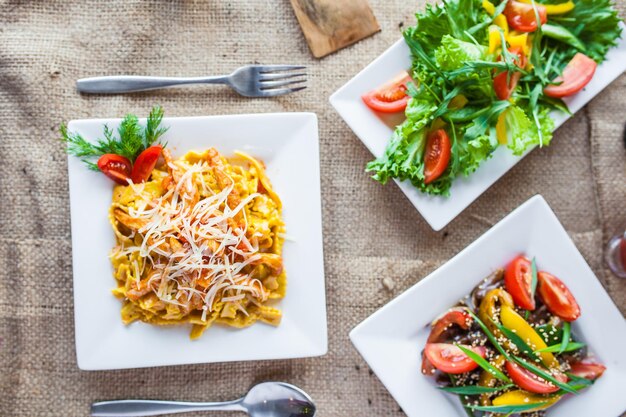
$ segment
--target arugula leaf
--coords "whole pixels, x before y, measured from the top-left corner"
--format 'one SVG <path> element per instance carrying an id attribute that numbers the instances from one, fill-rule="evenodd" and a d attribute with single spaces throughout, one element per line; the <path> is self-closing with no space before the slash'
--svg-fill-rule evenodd
<path id="1" fill-rule="evenodd" d="M 516 386 L 512 384 L 508 384 L 502 386 L 494 387 L 476 386 L 478 385 L 460 386 L 438 387 L 439 389 L 443 391 L 460 395 L 475 395 L 489 393 L 493 393 L 508 389 Z"/>
<path id="2" fill-rule="evenodd" d="M 575 9 L 562 16 L 555 16 L 551 17 L 551 23 L 557 23 L 569 31 L 581 41 L 586 47 L 585 54 L 599 63 L 603 62 L 609 49 L 613 46 L 617 45 L 617 40 L 620 36 L 622 31 L 619 25 L 620 19 L 616 10 L 613 8 L 611 0 L 575 0 Z M 562 48 L 566 63 L 578 51 L 569 49 Z"/>
<path id="3" fill-rule="evenodd" d="M 469 349 L 459 344 L 455 345 L 460 349 L 469 357 L 473 360 L 483 369 L 492 375 L 496 378 L 509 384 L 512 382 L 504 373 L 502 373 L 499 369 L 492 365 L 486 360 L 482 357 L 470 349 Z"/>
<path id="4" fill-rule="evenodd" d="M 586 51 L 586 47 L 574 34 L 564 27 L 560 25 L 556 24 L 550 24 L 546 23 L 541 26 L 542 33 L 547 37 L 560 41 L 572 46 L 580 51 Z"/>

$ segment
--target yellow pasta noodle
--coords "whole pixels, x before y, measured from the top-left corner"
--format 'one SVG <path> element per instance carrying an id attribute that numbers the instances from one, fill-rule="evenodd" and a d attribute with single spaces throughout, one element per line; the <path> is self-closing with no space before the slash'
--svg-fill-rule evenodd
<path id="1" fill-rule="evenodd" d="M 125 323 L 138 321 L 159 325 L 188 323 L 192 325 L 191 339 L 200 337 L 205 329 L 215 323 L 242 328 L 259 321 L 275 325 L 280 323 L 282 312 L 270 306 L 272 302 L 285 296 L 286 278 L 282 260 L 284 224 L 282 220 L 282 204 L 266 176 L 263 163 L 239 151 L 234 158 L 227 159 L 211 148 L 204 152 L 190 152 L 181 158 L 173 160 L 168 150 L 164 150 L 165 165 L 153 170 L 150 181 L 114 187 L 110 218 L 118 242 L 110 255 L 117 286 L 112 293 L 123 301 L 121 316 Z"/>

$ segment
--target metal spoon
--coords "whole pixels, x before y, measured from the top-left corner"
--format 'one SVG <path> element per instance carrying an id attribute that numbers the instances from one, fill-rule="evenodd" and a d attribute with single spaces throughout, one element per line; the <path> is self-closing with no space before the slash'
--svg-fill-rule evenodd
<path id="1" fill-rule="evenodd" d="M 242 411 L 253 417 L 314 417 L 316 408 L 310 396 L 300 389 L 293 385 L 281 382 L 264 382 L 252 387 L 244 397 L 236 400 L 224 402 L 188 402 L 145 400 L 124 400 L 100 402 L 92 404 L 91 415 L 95 417 L 133 417 L 150 416 L 197 411 L 212 411 L 216 410 L 229 411 Z"/>

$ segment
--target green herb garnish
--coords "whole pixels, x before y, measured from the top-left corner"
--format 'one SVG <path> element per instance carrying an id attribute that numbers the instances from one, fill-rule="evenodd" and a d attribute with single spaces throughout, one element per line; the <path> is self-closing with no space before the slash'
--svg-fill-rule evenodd
<path id="1" fill-rule="evenodd" d="M 443 391 L 460 395 L 476 395 L 489 393 L 493 393 L 505 390 L 514 387 L 513 383 L 497 387 L 487 387 L 474 385 L 464 386 L 439 387 L 439 389 Z"/>
<path id="2" fill-rule="evenodd" d="M 61 140 L 67 144 L 67 153 L 81 159 L 91 169 L 97 171 L 99 170 L 94 160 L 105 154 L 115 154 L 125 157 L 132 163 L 141 152 L 158 141 L 168 129 L 160 126 L 163 116 L 163 109 L 158 106 L 153 108 L 148 116 L 145 128 L 140 125 L 137 116 L 128 113 L 124 118 L 117 129 L 117 137 L 112 129 L 105 125 L 103 132 L 104 137 L 92 143 L 83 138 L 80 134 L 68 132 L 66 124 L 61 124 L 60 128 Z"/>
<path id="3" fill-rule="evenodd" d="M 496 378 L 507 383 L 508 385 L 512 381 L 503 373 L 499 369 L 492 365 L 486 360 L 482 357 L 470 349 L 469 349 L 459 344 L 455 345 L 460 349 L 469 357 L 474 361 L 483 369 L 491 374 Z"/>
<path id="4" fill-rule="evenodd" d="M 552 383 L 563 390 L 569 393 L 576 394 L 577 390 L 570 386 L 569 384 L 559 381 L 546 371 L 534 365 L 523 359 L 518 357 L 514 357 L 515 362 L 526 369 L 538 376 Z"/>
<path id="5" fill-rule="evenodd" d="M 571 342 L 566 345 L 564 350 L 562 344 L 548 346 L 548 347 L 534 351 L 537 353 L 545 352 L 556 353 L 561 353 L 575 351 L 580 349 L 586 346 L 586 344 L 578 342 Z"/>
<path id="6" fill-rule="evenodd" d="M 492 344 L 507 360 L 511 360 L 510 355 L 506 351 L 499 343 L 496 338 L 493 334 L 481 320 L 475 314 L 475 313 L 468 308 L 466 310 L 479 325 L 489 340 Z"/>
<path id="7" fill-rule="evenodd" d="M 540 361 L 541 359 L 537 356 L 533 350 L 522 338 L 512 331 L 498 323 L 493 322 L 504 335 L 511 340 L 518 349 L 525 354 L 534 361 Z"/>
<path id="8" fill-rule="evenodd" d="M 516 413 L 520 412 L 529 411 L 543 406 L 549 404 L 548 402 L 540 402 L 540 403 L 517 405 L 488 406 L 468 405 L 468 407 L 474 410 L 481 411 L 504 414 L 505 413 Z"/>
<path id="9" fill-rule="evenodd" d="M 564 352 L 568 345 L 570 341 L 570 338 L 571 326 L 569 322 L 564 322 L 563 327 L 563 332 L 562 339 L 559 351 L 557 352 L 560 354 Z"/>

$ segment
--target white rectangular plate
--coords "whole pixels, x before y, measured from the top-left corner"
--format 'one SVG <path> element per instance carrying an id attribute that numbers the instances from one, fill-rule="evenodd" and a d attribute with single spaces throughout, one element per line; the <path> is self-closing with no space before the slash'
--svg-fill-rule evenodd
<path id="1" fill-rule="evenodd" d="M 537 258 L 538 267 L 552 273 L 563 281 L 573 293 L 581 307 L 582 315 L 572 326 L 577 338 L 587 343 L 591 352 L 607 367 L 606 372 L 594 385 L 577 396 L 565 398 L 547 412 L 549 417 L 591 416 L 616 417 L 626 409 L 626 398 L 623 394 L 623 386 L 626 379 L 626 322 L 571 240 L 553 212 L 541 196 L 535 196 L 519 207 L 445 264 L 372 315 L 351 331 L 350 337 L 356 348 L 409 417 L 427 416 L 456 417 L 464 414 L 457 397 L 438 390 L 432 378 L 422 375 L 420 353 L 426 342 L 431 321 L 456 303 L 493 271 L 502 267 L 515 256 L 522 253 Z"/>
<path id="2" fill-rule="evenodd" d="M 330 102 L 335 109 L 357 136 L 376 158 L 382 155 L 396 125 L 404 119 L 402 115 L 387 116 L 375 113 L 362 102 L 361 95 L 383 84 L 411 66 L 410 50 L 402 38 L 330 97 Z M 492 158 L 484 162 L 479 169 L 468 177 L 458 177 L 452 185 L 449 197 L 427 195 L 420 192 L 408 181 L 396 182 L 407 197 L 432 228 L 437 231 L 442 229 L 519 161 L 524 156 L 516 157 L 506 147 L 498 147 Z M 583 91 L 565 100 L 572 113 L 576 112 L 626 70 L 626 38 L 621 38 L 617 47 L 611 49 L 605 62 L 598 67 L 592 80 Z M 553 116 L 557 128 L 569 118 L 565 113 L 555 112 Z"/>
<path id="3" fill-rule="evenodd" d="M 102 174 L 89 171 L 78 158 L 68 157 L 73 257 L 76 351 L 80 369 L 97 370 L 214 362 L 291 358 L 324 355 L 327 350 L 327 333 L 322 244 L 319 161 L 319 146 L 317 116 L 311 113 L 282 113 L 164 119 L 163 125 L 170 127 L 164 138 L 175 157 L 192 150 L 204 150 L 212 146 L 227 157 L 237 150 L 242 150 L 264 161 L 267 167 L 267 174 L 283 203 L 283 213 L 289 240 L 285 243 L 283 257 L 288 279 L 287 295 L 276 306 L 283 311 L 283 321 L 278 328 L 259 323 L 245 329 L 232 329 L 217 325 L 209 328 L 199 340 L 190 341 L 188 325 L 162 327 L 141 323 L 125 326 L 120 319 L 121 302 L 110 293 L 115 284 L 108 255 L 116 242 L 108 218 L 108 212 L 111 202 L 113 183 Z M 116 129 L 121 119 L 74 120 L 68 124 L 69 131 L 78 133 L 90 141 L 102 136 L 103 123 Z"/>

